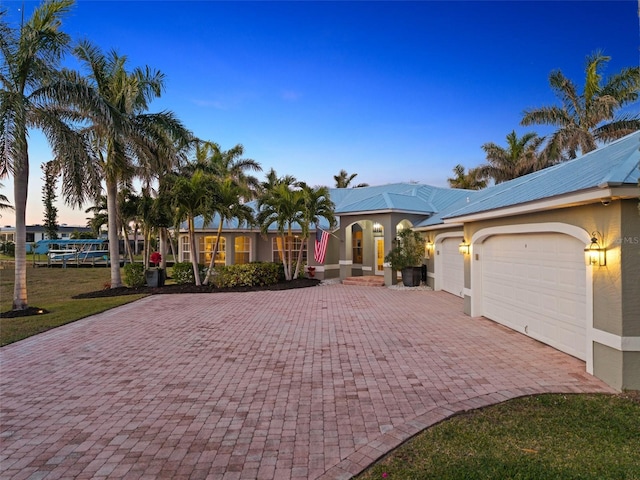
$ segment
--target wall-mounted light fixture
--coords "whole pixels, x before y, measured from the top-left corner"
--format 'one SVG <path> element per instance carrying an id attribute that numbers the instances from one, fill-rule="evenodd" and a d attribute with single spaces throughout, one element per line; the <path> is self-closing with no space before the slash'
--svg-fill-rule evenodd
<path id="1" fill-rule="evenodd" d="M 591 240 L 589 244 L 588 243 L 584 250 L 585 252 L 585 261 L 587 265 L 598 266 L 606 266 L 606 250 L 603 244 L 602 234 L 596 231 L 591 233 Z M 598 237 L 600 240 L 599 242 Z"/>
<path id="2" fill-rule="evenodd" d="M 426 243 L 426 255 L 425 255 L 427 259 L 431 259 L 430 258 L 433 253 L 434 249 L 434 244 L 432 240 L 430 239 L 428 239 Z"/>
<path id="3" fill-rule="evenodd" d="M 468 244 L 463 238 L 463 242 L 459 244 L 459 252 L 464 255 L 466 255 L 470 253 L 470 244 Z"/>
<path id="4" fill-rule="evenodd" d="M 373 225 L 373 232 L 376 233 L 381 233 L 382 231 L 382 226 L 380 223 L 376 222 Z"/>

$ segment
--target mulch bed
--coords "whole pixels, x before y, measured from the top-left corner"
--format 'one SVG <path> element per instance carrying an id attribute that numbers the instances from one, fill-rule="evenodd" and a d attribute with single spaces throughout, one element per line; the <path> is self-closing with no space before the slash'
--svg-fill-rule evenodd
<path id="1" fill-rule="evenodd" d="M 211 285 L 203 286 L 197 286 L 194 284 L 184 284 L 180 285 L 174 284 L 166 285 L 162 287 L 148 287 L 132 288 L 126 287 L 112 288 L 91 292 L 84 293 L 73 297 L 75 299 L 101 298 L 126 295 L 143 294 L 149 295 L 162 294 L 201 293 L 239 292 L 260 291 L 272 291 L 285 290 L 317 286 L 321 281 L 317 279 L 305 278 L 300 278 L 292 281 L 284 281 L 273 285 L 249 287 L 221 288 L 217 288 Z M 13 310 L 0 313 L 0 318 L 13 318 L 44 314 L 49 312 L 39 307 L 31 306 L 24 310 Z"/>

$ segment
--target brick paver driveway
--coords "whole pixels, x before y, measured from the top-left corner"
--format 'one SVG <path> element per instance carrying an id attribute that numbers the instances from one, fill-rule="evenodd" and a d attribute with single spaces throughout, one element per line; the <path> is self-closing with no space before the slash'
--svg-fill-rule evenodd
<path id="1" fill-rule="evenodd" d="M 1 478 L 203 478 L 226 479 L 348 478 L 415 433 L 455 412 L 538 392 L 587 392 L 612 391 L 585 372 L 583 362 L 487 321 L 462 315 L 462 300 L 446 293 L 332 285 L 291 291 L 153 296 L 0 349 L 2 406 L 0 455 Z"/>

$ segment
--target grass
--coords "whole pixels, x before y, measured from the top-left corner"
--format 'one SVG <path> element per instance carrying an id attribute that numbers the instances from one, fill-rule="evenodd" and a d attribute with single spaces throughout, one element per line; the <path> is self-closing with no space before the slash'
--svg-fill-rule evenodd
<path id="1" fill-rule="evenodd" d="M 356 478 L 360 480 L 397 479 L 407 480 L 412 479 L 564 479 L 640 479 L 640 401 L 624 395 L 554 395 L 525 397 L 453 417 L 419 434 Z"/>
<path id="2" fill-rule="evenodd" d="M 77 294 L 104 289 L 110 279 L 110 270 L 106 268 L 35 268 L 27 267 L 28 305 L 46 309 L 49 313 L 42 315 L 12 318 L 0 318 L 0 347 L 28 337 L 77 320 L 141 298 L 144 295 L 138 295 L 85 299 L 76 299 L 70 298 Z M 0 271 L 0 312 L 11 311 L 13 298 L 14 274 L 12 267 Z"/>

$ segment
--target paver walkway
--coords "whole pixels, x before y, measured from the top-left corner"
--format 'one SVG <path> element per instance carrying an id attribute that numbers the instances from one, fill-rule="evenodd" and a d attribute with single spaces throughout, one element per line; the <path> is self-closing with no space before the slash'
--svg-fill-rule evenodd
<path id="1" fill-rule="evenodd" d="M 446 293 L 332 285 L 290 291 L 152 296 L 0 349 L 1 389 L 0 475 L 5 479 L 40 478 L 80 478 L 347 479 L 416 432 L 456 412 L 538 392 L 611 392 L 607 386 L 584 372 L 584 363 L 482 318 L 471 318 L 462 314 L 462 300 Z"/>

